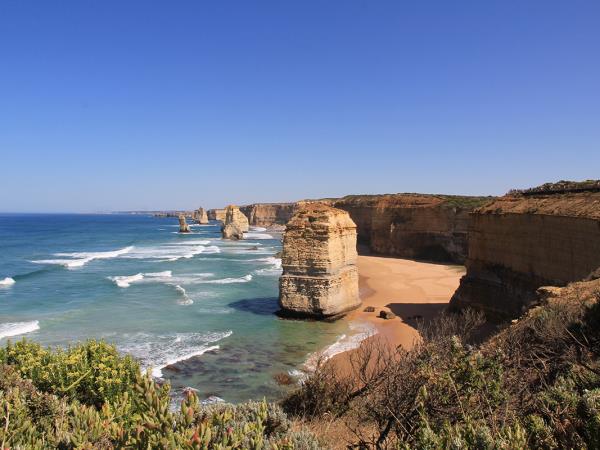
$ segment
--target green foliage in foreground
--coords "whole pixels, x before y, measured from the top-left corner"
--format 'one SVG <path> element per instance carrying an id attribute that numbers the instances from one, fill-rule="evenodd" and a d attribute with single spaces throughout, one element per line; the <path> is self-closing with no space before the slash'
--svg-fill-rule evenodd
<path id="1" fill-rule="evenodd" d="M 30 342 L 22 341 L 0 350 L 0 440 L 2 447 L 35 449 L 50 448 L 73 449 L 149 448 L 182 449 L 319 449 L 316 441 L 309 433 L 292 431 L 290 422 L 279 407 L 262 402 L 251 402 L 239 405 L 223 405 L 202 406 L 194 393 L 187 393 L 177 412 L 170 409 L 169 385 L 158 386 L 148 374 L 142 374 L 138 365 L 132 358 L 119 355 L 114 347 L 105 343 L 92 341 L 63 350 L 52 351 Z"/>

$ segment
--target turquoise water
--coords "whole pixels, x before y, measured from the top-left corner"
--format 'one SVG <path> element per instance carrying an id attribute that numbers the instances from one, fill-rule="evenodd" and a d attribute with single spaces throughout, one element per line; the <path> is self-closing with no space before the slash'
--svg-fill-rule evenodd
<path id="1" fill-rule="evenodd" d="M 328 323 L 285 320 L 276 317 L 280 261 L 273 256 L 281 249 L 281 235 L 253 228 L 244 241 L 234 242 L 220 240 L 220 224 L 193 225 L 191 234 L 177 234 L 177 220 L 138 215 L 23 215 L 2 214 L 0 218 L 0 344 L 24 337 L 49 345 L 63 346 L 90 338 L 102 338 L 117 345 L 120 351 L 132 354 L 156 376 L 169 379 L 176 393 L 189 386 L 198 390 L 201 397 L 215 396 L 234 402 L 265 397 L 276 398 L 281 389 L 273 380 L 273 374 L 300 369 L 311 354 L 334 342 L 347 331 L 344 322 Z"/>

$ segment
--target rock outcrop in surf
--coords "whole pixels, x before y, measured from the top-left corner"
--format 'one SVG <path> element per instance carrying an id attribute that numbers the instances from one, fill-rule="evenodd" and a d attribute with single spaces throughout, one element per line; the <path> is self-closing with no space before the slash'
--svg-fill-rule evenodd
<path id="1" fill-rule="evenodd" d="M 180 214 L 178 218 L 179 222 L 179 232 L 182 233 L 189 233 L 190 231 L 188 224 L 187 224 L 185 216 L 182 214 Z"/>
<path id="2" fill-rule="evenodd" d="M 466 262 L 467 271 L 451 301 L 451 308 L 473 307 L 484 310 L 490 319 L 502 319 L 516 317 L 537 302 L 536 289 L 543 285 L 564 286 L 570 282 L 582 280 L 600 266 L 600 191 L 598 182 L 573 183 L 560 182 L 522 191 L 514 191 L 477 210 L 472 214 L 469 236 L 468 258 Z"/>
<path id="3" fill-rule="evenodd" d="M 249 230 L 248 218 L 243 214 L 237 206 L 233 205 L 229 205 L 226 209 L 224 224 L 222 228 L 222 235 L 224 239 L 232 239 L 236 240 L 243 239 L 244 235 L 243 234 Z"/>
<path id="4" fill-rule="evenodd" d="M 358 273 L 356 265 L 357 254 L 356 249 L 356 226 L 347 212 L 319 203 L 302 203 L 287 225 L 283 241 L 282 262 L 283 274 L 280 279 L 280 291 L 279 302 L 282 315 L 319 318 L 336 317 L 356 308 L 360 305 L 358 290 Z"/>

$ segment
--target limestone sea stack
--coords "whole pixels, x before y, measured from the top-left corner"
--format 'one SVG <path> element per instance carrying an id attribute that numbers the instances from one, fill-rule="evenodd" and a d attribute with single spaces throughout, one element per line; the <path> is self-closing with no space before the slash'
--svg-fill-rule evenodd
<path id="1" fill-rule="evenodd" d="M 297 211 L 287 224 L 283 240 L 282 262 L 283 274 L 280 279 L 280 291 L 279 302 L 282 315 L 318 318 L 334 318 L 358 307 L 360 303 L 358 288 L 358 273 L 356 265 L 357 254 L 356 247 L 357 237 L 356 226 L 347 212 L 319 203 L 300 204 Z"/>
<path id="2" fill-rule="evenodd" d="M 209 223 L 209 219 L 206 210 L 201 207 L 196 210 L 195 215 L 195 219 L 198 224 L 207 224 Z"/>
<path id="3" fill-rule="evenodd" d="M 226 209 L 224 224 L 222 230 L 222 235 L 224 239 L 229 239 L 238 240 L 244 238 L 243 233 L 249 231 L 249 225 L 247 217 L 243 214 L 237 206 L 229 205 Z"/>
<path id="4" fill-rule="evenodd" d="M 188 224 L 187 224 L 185 216 L 182 214 L 180 214 L 178 218 L 179 220 L 179 232 L 182 233 L 189 233 L 190 231 Z"/>

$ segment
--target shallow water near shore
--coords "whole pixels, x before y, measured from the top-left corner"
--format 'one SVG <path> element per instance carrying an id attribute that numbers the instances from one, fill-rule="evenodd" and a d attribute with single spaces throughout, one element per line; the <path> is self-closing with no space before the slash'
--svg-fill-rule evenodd
<path id="1" fill-rule="evenodd" d="M 245 241 L 233 242 L 220 240 L 220 224 L 192 225 L 190 234 L 178 234 L 176 218 L 158 218 L 142 215 L 29 215 L 2 214 L 0 218 L 0 344 L 26 337 L 46 345 L 64 346 L 90 338 L 100 338 L 117 345 L 120 351 L 132 354 L 156 376 L 169 380 L 177 393 L 187 386 L 197 389 L 202 398 L 216 396 L 232 402 L 277 397 L 282 391 L 272 378 L 275 373 L 300 370 L 311 354 L 338 341 L 349 330 L 346 322 L 327 323 L 286 320 L 276 317 L 280 261 L 273 256 L 281 249 L 281 235 L 262 229 L 252 229 Z"/>

